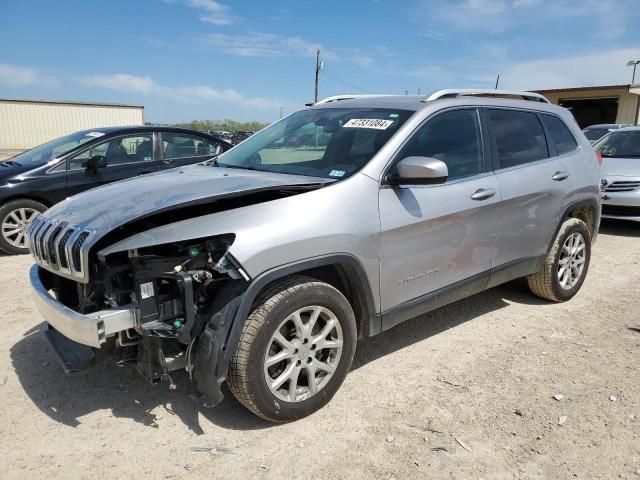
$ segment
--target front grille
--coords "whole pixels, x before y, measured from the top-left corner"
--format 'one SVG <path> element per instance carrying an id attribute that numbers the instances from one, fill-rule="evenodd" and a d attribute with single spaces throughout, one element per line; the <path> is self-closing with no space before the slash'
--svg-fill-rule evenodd
<path id="1" fill-rule="evenodd" d="M 640 217 L 640 206 L 623 206 L 602 204 L 602 215 L 606 215 L 624 217 Z"/>
<path id="2" fill-rule="evenodd" d="M 30 251 L 37 263 L 51 271 L 63 276 L 84 282 L 88 282 L 88 274 L 86 266 L 88 255 L 88 240 L 92 233 L 88 230 L 79 228 L 74 225 L 70 225 L 65 222 L 60 222 L 40 216 L 30 226 L 27 233 Z"/>
<path id="3" fill-rule="evenodd" d="M 605 187 L 604 190 L 606 192 L 627 192 L 635 190 L 640 188 L 640 179 L 635 181 L 619 181 L 613 182 Z"/>
<path id="4" fill-rule="evenodd" d="M 80 271 L 82 269 L 81 260 L 81 248 L 83 244 L 89 235 L 89 232 L 82 232 L 78 238 L 73 244 L 72 251 L 73 266 L 76 271 Z"/>

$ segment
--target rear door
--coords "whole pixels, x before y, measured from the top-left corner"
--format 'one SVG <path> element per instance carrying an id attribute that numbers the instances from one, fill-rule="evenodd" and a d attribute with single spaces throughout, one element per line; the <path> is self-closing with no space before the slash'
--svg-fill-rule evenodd
<path id="1" fill-rule="evenodd" d="M 500 196 L 497 181 L 486 158 L 490 150 L 485 150 L 479 112 L 476 108 L 461 108 L 441 112 L 429 118 L 413 135 L 397 155 L 396 162 L 409 156 L 422 156 L 436 158 L 448 164 L 449 176 L 446 182 L 438 185 L 409 185 L 393 187 L 382 185 L 379 196 L 381 231 L 380 259 L 381 265 L 381 304 L 383 312 L 392 312 L 394 307 L 410 306 L 413 301 L 421 302 L 420 298 L 442 289 L 466 288 L 464 296 L 481 291 L 488 278 L 494 254 Z M 383 328 L 390 328 L 399 318 L 392 313 L 383 317 Z M 389 173 L 393 174 L 393 165 Z"/>
<path id="2" fill-rule="evenodd" d="M 161 140 L 159 152 L 162 157 L 161 168 L 165 169 L 183 166 L 196 163 L 210 158 L 219 152 L 220 144 L 206 137 L 193 134 L 178 132 L 160 132 Z"/>
<path id="3" fill-rule="evenodd" d="M 154 156 L 154 132 L 144 132 L 112 137 L 82 152 L 67 160 L 67 196 L 72 196 L 85 190 L 109 183 L 143 174 L 151 173 L 159 169 L 160 163 Z M 107 166 L 96 171 L 87 171 L 86 164 L 88 159 L 96 155 L 105 156 Z"/>
<path id="4" fill-rule="evenodd" d="M 573 181 L 563 157 L 558 155 L 552 142 L 548 142 L 539 114 L 533 111 L 498 108 L 486 108 L 485 115 L 491 136 L 495 172 L 502 197 L 499 214 L 499 228 L 497 242 L 497 253 L 493 267 L 505 266 L 533 259 L 546 253 L 564 210 L 565 201 L 572 191 Z"/>

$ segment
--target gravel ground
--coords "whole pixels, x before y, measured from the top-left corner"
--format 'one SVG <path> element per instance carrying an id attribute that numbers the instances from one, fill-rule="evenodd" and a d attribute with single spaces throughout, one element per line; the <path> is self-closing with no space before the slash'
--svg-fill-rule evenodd
<path id="1" fill-rule="evenodd" d="M 249 414 L 227 393 L 225 401 L 214 409 L 199 408 L 188 396 L 188 384 L 184 375 L 176 375 L 177 391 L 147 385 L 133 370 L 105 364 L 69 377 L 62 373 L 42 334 L 43 324 L 29 297 L 27 274 L 30 257 L 0 257 L 3 276 L 0 298 L 0 317 L 4 328 L 0 343 L 0 473 L 2 479 L 49 478 L 384 478 L 510 479 L 619 478 L 640 479 L 640 400 L 638 350 L 640 343 L 640 224 L 605 222 L 594 250 L 590 272 L 581 292 L 567 304 L 551 304 L 530 296 L 522 282 L 515 282 L 475 296 L 399 326 L 358 346 L 353 369 L 331 403 L 313 416 L 288 425 L 272 425 Z"/>

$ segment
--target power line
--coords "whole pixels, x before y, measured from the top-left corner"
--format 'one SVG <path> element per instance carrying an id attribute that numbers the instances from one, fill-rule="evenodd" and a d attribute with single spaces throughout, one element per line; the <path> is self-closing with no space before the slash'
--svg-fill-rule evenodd
<path id="1" fill-rule="evenodd" d="M 351 87 L 363 92 L 373 94 L 374 92 L 368 90 L 360 87 L 351 83 L 345 81 L 330 74 L 325 70 L 322 70 L 322 73 L 339 82 L 343 84 Z"/>

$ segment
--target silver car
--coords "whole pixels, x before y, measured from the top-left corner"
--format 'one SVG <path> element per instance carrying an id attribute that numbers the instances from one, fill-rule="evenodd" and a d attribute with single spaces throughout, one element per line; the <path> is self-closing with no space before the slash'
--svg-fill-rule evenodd
<path id="1" fill-rule="evenodd" d="M 405 320 L 519 277 L 527 277 L 532 293 L 552 301 L 567 301 L 577 293 L 585 279 L 600 218 L 600 165 L 596 154 L 568 111 L 531 92 L 442 90 L 427 96 L 380 96 L 334 97 L 285 117 L 223 154 L 198 165 L 152 174 L 94 189 L 60 203 L 40 216 L 28 229 L 29 247 L 36 263 L 29 273 L 36 306 L 48 323 L 47 337 L 67 372 L 93 364 L 97 351 L 111 350 L 118 363 L 132 362 L 149 382 L 169 381 L 173 371 L 184 370 L 209 406 L 220 402 L 222 382 L 251 412 L 277 423 L 302 418 L 325 405 L 339 388 L 351 366 L 358 339 L 380 334 Z"/>
<path id="2" fill-rule="evenodd" d="M 603 159 L 603 174 L 602 183 L 603 197 L 602 216 L 608 218 L 640 221 L 640 127 L 630 127 L 617 130 L 611 132 L 593 146 L 600 153 Z"/>

